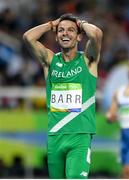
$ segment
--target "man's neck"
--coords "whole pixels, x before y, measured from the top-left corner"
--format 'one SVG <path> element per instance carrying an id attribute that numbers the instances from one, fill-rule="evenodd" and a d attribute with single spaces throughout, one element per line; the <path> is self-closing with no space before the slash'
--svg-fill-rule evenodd
<path id="1" fill-rule="evenodd" d="M 77 50 L 73 49 L 71 50 L 62 50 L 62 56 L 65 62 L 68 62 L 75 58 L 77 54 Z"/>

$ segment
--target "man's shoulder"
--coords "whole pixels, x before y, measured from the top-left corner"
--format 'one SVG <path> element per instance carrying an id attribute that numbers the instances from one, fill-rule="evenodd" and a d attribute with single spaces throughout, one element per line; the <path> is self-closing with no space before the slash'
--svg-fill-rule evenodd
<path id="1" fill-rule="evenodd" d="M 53 57 L 51 62 L 51 66 L 57 62 L 60 61 L 61 57 L 61 52 L 56 52 L 58 53 L 55 53 Z"/>

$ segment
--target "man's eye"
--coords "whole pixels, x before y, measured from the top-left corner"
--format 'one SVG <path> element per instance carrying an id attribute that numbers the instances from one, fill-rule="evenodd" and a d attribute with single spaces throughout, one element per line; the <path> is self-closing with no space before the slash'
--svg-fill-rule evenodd
<path id="1" fill-rule="evenodd" d="M 68 30 L 71 32 L 74 32 L 74 30 L 72 29 Z"/>
<path id="2" fill-rule="evenodd" d="M 68 30 L 70 31 L 68 32 L 76 32 L 76 30 L 72 28 Z"/>
<path id="3" fill-rule="evenodd" d="M 61 29 L 59 29 L 58 32 L 63 32 L 63 30 Z"/>

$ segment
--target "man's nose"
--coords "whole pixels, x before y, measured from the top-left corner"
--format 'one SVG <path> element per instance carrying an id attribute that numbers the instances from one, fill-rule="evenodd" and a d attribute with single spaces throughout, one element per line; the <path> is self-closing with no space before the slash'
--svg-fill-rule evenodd
<path id="1" fill-rule="evenodd" d="M 68 30 L 64 30 L 63 34 L 66 35 L 68 34 Z"/>

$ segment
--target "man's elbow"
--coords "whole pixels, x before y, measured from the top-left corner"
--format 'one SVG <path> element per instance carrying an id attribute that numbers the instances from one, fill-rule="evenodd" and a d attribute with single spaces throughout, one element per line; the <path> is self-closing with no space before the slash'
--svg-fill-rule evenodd
<path id="1" fill-rule="evenodd" d="M 100 28 L 96 28 L 95 31 L 95 38 L 100 41 L 102 41 L 103 35 L 103 33 L 101 29 Z"/>
<path id="2" fill-rule="evenodd" d="M 31 39 L 28 37 L 27 33 L 24 33 L 23 35 L 23 39 L 26 45 L 29 49 L 31 48 L 33 43 Z"/>
<path id="3" fill-rule="evenodd" d="M 29 40 L 29 38 L 26 32 L 23 34 L 23 40 L 26 42 L 30 41 Z"/>
<path id="4" fill-rule="evenodd" d="M 33 41 L 33 38 L 30 32 L 28 31 L 26 31 L 23 35 L 23 39 L 26 41 L 31 42 L 29 41 Z"/>

